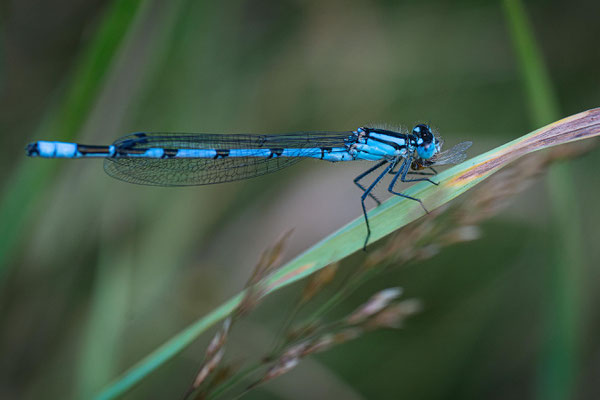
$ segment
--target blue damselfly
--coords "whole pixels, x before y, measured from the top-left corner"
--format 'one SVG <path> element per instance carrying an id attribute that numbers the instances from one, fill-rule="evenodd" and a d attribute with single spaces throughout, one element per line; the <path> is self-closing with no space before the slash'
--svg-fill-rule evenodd
<path id="1" fill-rule="evenodd" d="M 430 177 L 437 174 L 433 166 L 457 163 L 467 158 L 465 152 L 472 142 L 463 142 L 446 151 L 441 152 L 442 142 L 432 132 L 428 125 L 420 124 L 414 127 L 410 134 L 382 128 L 362 127 L 354 131 L 340 132 L 302 132 L 277 135 L 157 133 L 136 133 L 122 137 L 109 146 L 99 146 L 51 141 L 40 141 L 29 144 L 26 149 L 28 155 L 49 158 L 83 158 L 100 157 L 105 158 L 104 169 L 110 176 L 128 182 L 147 185 L 170 186 L 202 185 L 220 183 L 255 177 L 279 170 L 305 158 L 314 158 L 332 162 L 362 160 L 373 161 L 377 163 L 354 179 L 354 183 L 362 190 L 361 203 L 367 229 L 364 247 L 366 248 L 371 232 L 364 201 L 370 196 L 378 205 L 380 201 L 371 192 L 387 173 L 394 174 L 387 190 L 392 194 L 416 201 L 428 212 L 421 200 L 394 190 L 398 178 L 403 182 L 427 181 L 437 185 Z M 361 179 L 383 167 L 375 180 L 367 187 L 360 183 Z M 407 179 L 408 174 L 424 175 L 424 177 Z M 423 172 L 427 167 L 433 172 Z"/>

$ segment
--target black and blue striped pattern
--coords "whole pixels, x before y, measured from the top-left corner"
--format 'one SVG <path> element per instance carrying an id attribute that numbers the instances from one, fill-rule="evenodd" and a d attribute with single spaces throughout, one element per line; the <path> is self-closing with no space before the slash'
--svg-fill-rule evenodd
<path id="1" fill-rule="evenodd" d="M 371 193 L 376 184 L 388 173 L 393 173 L 394 177 L 388 189 L 391 193 L 417 201 L 425 208 L 419 200 L 394 191 L 396 181 L 410 182 L 426 180 L 433 183 L 429 178 L 405 179 L 410 170 L 461 161 L 465 156 L 464 151 L 470 146 L 470 142 L 465 142 L 444 153 L 440 153 L 441 143 L 433 134 L 427 125 L 416 125 L 410 134 L 384 129 L 363 127 L 355 131 L 341 132 L 303 132 L 279 135 L 256 135 L 242 134 L 232 135 L 165 133 L 136 133 L 122 137 L 109 146 L 95 146 L 62 142 L 40 141 L 29 144 L 26 149 L 29 156 L 52 158 L 86 158 L 101 157 L 105 159 L 104 164 L 105 171 L 111 176 L 127 182 L 147 185 L 172 186 L 205 185 L 250 178 L 273 172 L 307 158 L 314 158 L 332 162 L 360 160 L 377 161 L 376 165 L 355 179 L 355 184 L 363 190 L 362 204 L 368 231 L 366 245 L 370 232 L 364 201 L 369 196 L 379 202 Z M 367 189 L 359 181 L 379 168 L 384 170 Z"/>

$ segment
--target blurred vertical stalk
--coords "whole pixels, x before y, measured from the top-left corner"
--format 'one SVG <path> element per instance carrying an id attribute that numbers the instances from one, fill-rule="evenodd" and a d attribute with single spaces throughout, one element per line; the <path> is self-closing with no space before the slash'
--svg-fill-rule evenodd
<path id="1" fill-rule="evenodd" d="M 118 368 L 119 356 L 124 349 L 119 346 L 126 325 L 131 283 L 131 269 L 133 255 L 131 248 L 121 249 L 117 246 L 105 242 L 101 249 L 93 293 L 87 317 L 87 322 L 80 349 L 74 398 L 81 399 L 92 398 L 93 393 L 113 377 Z"/>
<path id="2" fill-rule="evenodd" d="M 551 165 L 547 179 L 547 188 L 551 204 L 551 218 L 554 254 L 546 276 L 545 327 L 538 369 L 538 378 L 536 388 L 536 398 L 545 400 L 573 398 L 578 375 L 580 328 L 580 318 L 583 266 L 580 216 L 577 211 L 577 201 L 570 166 L 566 163 Z M 504 0 L 503 4 L 511 35 L 529 100 L 534 126 L 539 127 L 559 118 L 558 103 L 539 49 L 536 45 L 530 25 L 521 2 L 517 0 Z"/>
<path id="3" fill-rule="evenodd" d="M 105 77 L 119 51 L 120 47 L 144 1 L 115 0 L 107 9 L 104 17 L 94 37 L 82 53 L 79 62 L 75 67 L 61 104 L 51 108 L 40 125 L 38 131 L 43 132 L 46 137 L 67 141 L 74 140 L 87 118 L 103 85 Z M 0 280 L 7 272 L 7 266 L 30 221 L 37 200 L 42 194 L 56 172 L 58 162 L 40 163 L 24 160 L 16 167 L 12 176 L 4 186 L 0 200 L 0 264 Z M 25 153 L 23 148 L 23 158 Z"/>
<path id="4" fill-rule="evenodd" d="M 101 203 L 105 209 L 97 209 L 98 214 L 104 217 L 100 223 L 102 234 L 99 241 L 99 255 L 90 304 L 85 315 L 85 329 L 79 349 L 73 399 L 89 399 L 118 372 L 123 353 L 127 350 L 121 342 L 127 327 L 128 316 L 136 311 L 134 291 L 143 290 L 142 298 L 154 298 L 158 280 L 168 280 L 164 268 L 159 275 L 148 266 L 159 264 L 163 269 L 167 260 L 174 261 L 181 252 L 180 247 L 185 241 L 178 241 L 179 246 L 169 246 L 157 256 L 156 252 L 140 250 L 139 246 L 156 246 L 156 234 L 159 230 L 163 237 L 161 243 L 165 245 L 164 232 L 174 232 L 173 224 L 181 230 L 182 220 L 165 208 L 155 222 L 156 229 L 150 229 L 138 240 L 121 240 L 132 236 L 136 228 L 128 223 L 125 227 L 115 222 L 120 206 L 110 196 Z M 139 8 L 135 20 L 131 21 L 126 35 L 114 57 L 114 68 L 107 72 L 105 81 L 98 95 L 104 97 L 107 92 L 112 92 L 115 86 L 124 87 L 122 83 L 127 82 L 128 91 L 121 93 L 118 101 L 113 100 L 107 104 L 100 101 L 89 115 L 92 121 L 95 115 L 111 115 L 114 123 L 124 117 L 118 110 L 126 104 L 138 104 L 140 98 L 145 96 L 148 89 L 154 82 L 155 76 L 168 58 L 173 37 L 181 12 L 181 0 L 168 1 L 153 0 L 144 2 L 144 6 Z M 131 268 L 135 260 L 140 261 L 138 254 L 152 254 L 154 263 L 148 262 L 142 257 L 141 262 L 149 272 L 143 276 L 144 286 L 136 285 L 135 280 L 140 277 L 139 270 L 134 280 Z"/>

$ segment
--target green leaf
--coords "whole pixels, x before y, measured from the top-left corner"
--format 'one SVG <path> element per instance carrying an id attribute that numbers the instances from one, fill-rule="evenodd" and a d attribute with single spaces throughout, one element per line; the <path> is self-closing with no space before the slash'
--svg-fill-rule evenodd
<path id="1" fill-rule="evenodd" d="M 440 183 L 438 187 L 426 182 L 418 183 L 407 189 L 404 193 L 421 199 L 428 209 L 432 210 L 445 204 L 479 183 L 504 166 L 527 154 L 543 149 L 600 135 L 600 107 L 563 119 L 464 162 L 440 173 L 436 178 Z M 273 292 L 309 275 L 333 262 L 340 260 L 362 248 L 366 232 L 363 216 L 361 216 L 327 237 L 283 266 L 264 281 L 268 293 Z M 180 352 L 211 326 L 231 314 L 242 301 L 243 291 L 185 329 L 147 356 L 98 394 L 97 399 L 113 399 L 123 394 L 160 366 Z M 420 205 L 416 202 L 394 196 L 369 213 L 372 229 L 372 243 L 422 216 L 424 212 Z"/>

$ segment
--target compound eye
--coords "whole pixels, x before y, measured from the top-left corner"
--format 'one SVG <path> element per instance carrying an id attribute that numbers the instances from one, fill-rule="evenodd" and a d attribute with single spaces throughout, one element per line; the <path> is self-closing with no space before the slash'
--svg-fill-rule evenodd
<path id="1" fill-rule="evenodd" d="M 428 134 L 431 134 L 431 131 L 428 125 L 422 124 L 417 124 L 413 129 L 413 134 L 417 135 L 421 137 L 422 137 Z"/>
<path id="2" fill-rule="evenodd" d="M 420 125 L 416 125 L 413 129 L 413 134 L 418 135 L 419 135 L 423 132 L 425 132 L 429 130 L 429 128 L 428 126 L 423 124 L 418 124 Z"/>
<path id="3" fill-rule="evenodd" d="M 418 124 L 420 125 L 416 125 L 413 129 L 413 134 L 418 137 L 422 139 L 424 143 L 431 143 L 434 139 L 433 135 L 428 125 L 422 124 Z"/>

